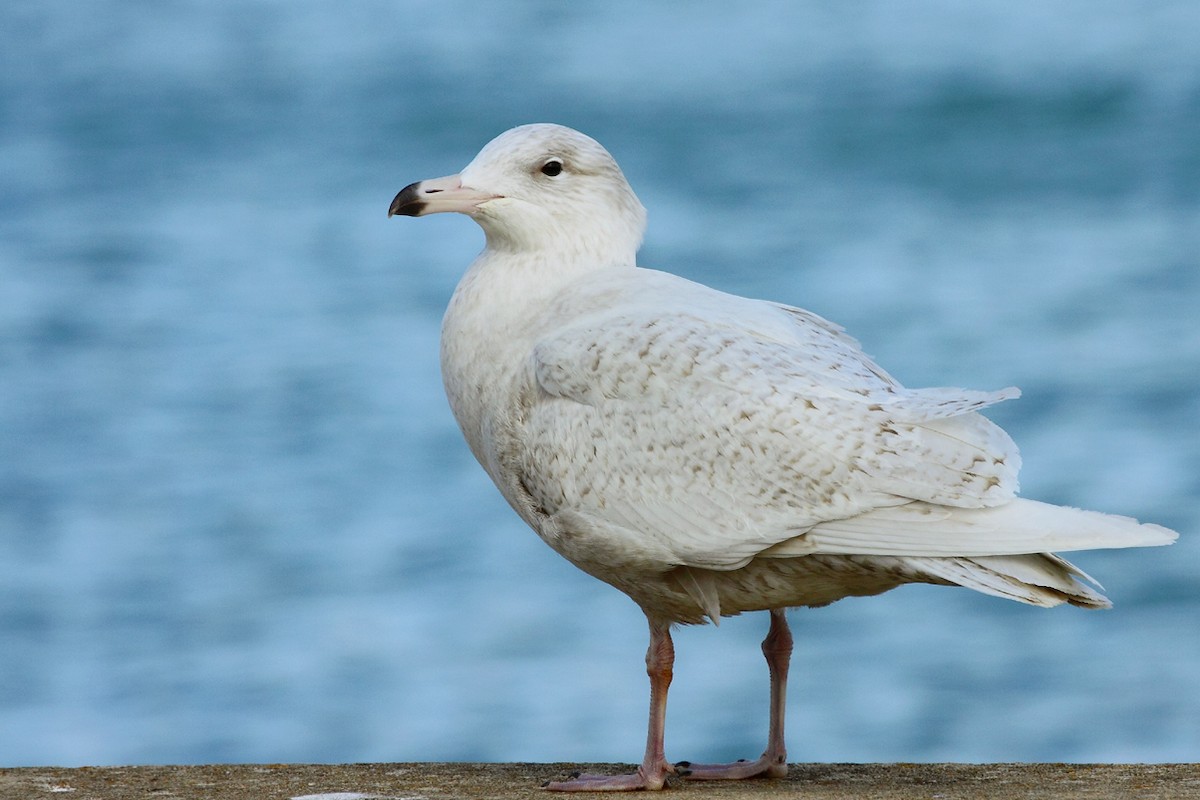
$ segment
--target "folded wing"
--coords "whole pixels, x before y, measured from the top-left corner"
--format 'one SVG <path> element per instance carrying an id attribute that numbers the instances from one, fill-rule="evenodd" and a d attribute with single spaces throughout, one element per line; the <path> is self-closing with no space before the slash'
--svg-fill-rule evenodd
<path id="1" fill-rule="evenodd" d="M 947 388 L 908 390 L 884 372 L 840 328 L 805 311 L 726 295 L 659 272 L 638 281 L 635 296 L 608 285 L 597 291 L 605 300 L 590 307 L 576 295 L 570 324 L 541 336 L 529 358 L 530 400 L 520 421 L 525 449 L 519 457 L 523 484 L 542 511 L 587 520 L 591 528 L 634 539 L 667 564 L 733 570 L 757 556 L 786 557 L 817 553 L 953 556 L 998 555 L 1150 543 L 1165 537 L 1164 529 L 1098 514 L 1025 501 L 1014 502 L 1020 458 L 1009 436 L 975 411 L 1019 394 L 1015 389 L 987 392 Z"/>

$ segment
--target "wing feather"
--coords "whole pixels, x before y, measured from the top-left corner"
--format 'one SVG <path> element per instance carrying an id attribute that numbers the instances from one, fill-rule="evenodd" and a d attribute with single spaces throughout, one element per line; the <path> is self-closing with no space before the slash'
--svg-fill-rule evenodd
<path id="1" fill-rule="evenodd" d="M 918 502 L 875 510 L 853 517 L 820 523 L 802 535 L 783 542 L 761 553 L 765 557 L 783 557 L 818 553 L 831 554 L 931 556 L 1000 556 L 1063 551 L 1161 545 L 1172 542 L 1178 534 L 1157 525 L 1139 523 L 1131 518 L 1053 505 L 1026 499 L 1016 499 L 1000 507 L 964 509 Z"/>
<path id="2" fill-rule="evenodd" d="M 569 511 L 636 531 L 672 554 L 672 564 L 730 570 L 820 524 L 854 518 L 914 500 L 972 507 L 1004 503 L 1014 495 L 1019 457 L 1009 437 L 973 410 L 1018 395 L 1014 388 L 992 393 L 949 389 L 907 390 L 881 370 L 841 328 L 805 311 L 726 295 L 663 273 L 638 283 L 636 296 L 622 297 L 606 284 L 600 302 L 588 305 L 579 286 L 572 294 L 571 324 L 540 337 L 530 353 L 530 397 L 519 419 L 522 481 L 546 513 Z M 872 532 L 839 532 L 869 543 Z"/>

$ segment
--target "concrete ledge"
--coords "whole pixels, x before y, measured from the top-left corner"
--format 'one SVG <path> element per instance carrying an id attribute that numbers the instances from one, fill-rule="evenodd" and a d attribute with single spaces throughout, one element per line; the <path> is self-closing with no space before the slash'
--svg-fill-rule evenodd
<path id="1" fill-rule="evenodd" d="M 0 769 L 0 799 L 5 800 L 146 800 L 150 798 L 212 800 L 276 800 L 325 795 L 321 800 L 436 800 L 464 798 L 537 798 L 543 800 L 553 796 L 539 789 L 543 782 L 580 770 L 607 773 L 630 771 L 632 765 L 417 763 L 335 765 L 238 765 L 68 768 L 40 767 Z M 802 797 L 806 800 L 907 800 L 914 798 L 948 800 L 1036 800 L 1058 798 L 1085 800 L 1181 800 L 1200 797 L 1200 764 L 1120 765 L 1026 764 L 794 764 L 787 779 L 713 783 L 675 781 L 671 796 L 714 799 Z"/>

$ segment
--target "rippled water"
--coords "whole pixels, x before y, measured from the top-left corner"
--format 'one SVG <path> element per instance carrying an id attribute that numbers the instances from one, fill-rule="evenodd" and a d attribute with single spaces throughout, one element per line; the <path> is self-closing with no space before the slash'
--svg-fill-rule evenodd
<path id="1" fill-rule="evenodd" d="M 0 764 L 425 760 L 630 760 L 640 757 L 645 712 L 644 621 L 630 601 L 563 563 L 516 520 L 469 457 L 443 400 L 435 355 L 441 309 L 483 236 L 464 218 L 386 221 L 387 202 L 407 182 L 459 170 L 492 135 L 523 121 L 555 121 L 581 128 L 609 146 L 651 212 L 642 261 L 731 291 L 804 305 L 847 326 L 888 369 L 910 385 L 1022 386 L 1024 397 L 991 413 L 1023 446 L 1025 496 L 1154 519 L 1184 533 L 1174 548 L 1079 555 L 1117 603 L 1114 612 L 1039 611 L 960 591 L 922 587 L 792 615 L 798 642 L 790 704 L 790 755 L 797 760 L 1196 760 L 1200 757 L 1198 500 L 1200 496 L 1200 50 L 1200 8 L 1188 3 L 1141 3 L 691 4 L 686 11 L 637 3 L 183 2 L 109 2 L 6 4 L 0 18 Z M 765 736 L 764 614 L 680 632 L 667 742 L 673 758 L 756 756 Z"/>

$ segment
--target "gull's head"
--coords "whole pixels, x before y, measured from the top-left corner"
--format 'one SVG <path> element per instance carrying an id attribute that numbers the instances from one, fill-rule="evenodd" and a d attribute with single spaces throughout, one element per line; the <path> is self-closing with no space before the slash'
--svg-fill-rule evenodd
<path id="1" fill-rule="evenodd" d="M 486 232 L 489 249 L 548 254 L 560 258 L 594 258 L 596 264 L 633 264 L 645 227 L 645 211 L 612 156 L 596 140 L 569 128 L 552 124 L 530 124 L 511 129 L 489 142 L 460 174 L 413 183 L 401 191 L 392 202 L 388 215 L 420 216 L 440 212 L 459 212 L 472 217 Z"/>

